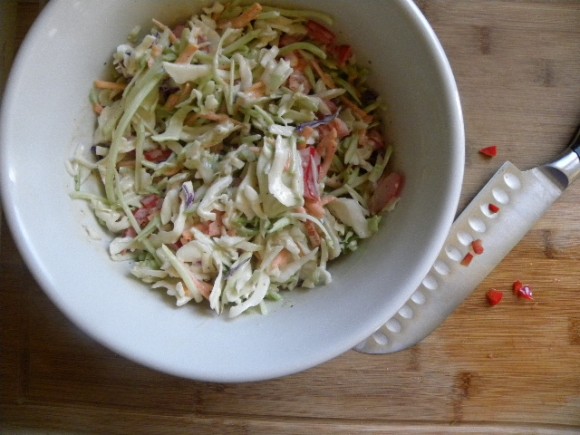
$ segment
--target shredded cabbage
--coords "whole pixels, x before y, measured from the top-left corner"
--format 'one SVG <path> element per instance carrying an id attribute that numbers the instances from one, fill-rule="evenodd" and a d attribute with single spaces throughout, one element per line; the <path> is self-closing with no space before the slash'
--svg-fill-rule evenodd
<path id="1" fill-rule="evenodd" d="M 89 99 L 98 115 L 94 136 L 94 163 L 75 153 L 69 168 L 93 173 L 102 186 L 103 196 L 83 191 L 80 185 L 71 197 L 87 201 L 99 221 L 114 236 L 108 251 L 114 261 L 132 261 L 132 275 L 175 298 L 177 305 L 205 301 L 213 311 L 235 317 L 250 309 L 265 310 L 264 300 L 280 300 L 282 291 L 328 284 L 332 278 L 327 265 L 335 258 L 358 247 L 360 241 L 377 231 L 383 208 L 391 209 L 400 195 L 400 177 L 390 177 L 399 184 L 385 183 L 392 149 L 383 138 L 379 98 L 367 85 L 368 70 L 358 65 L 349 45 L 339 43 L 329 27 L 334 20 L 322 12 L 217 3 L 172 28 L 154 20 L 150 32 L 139 38 L 137 28 L 113 54 L 114 71 L 110 81 L 97 81 Z"/>

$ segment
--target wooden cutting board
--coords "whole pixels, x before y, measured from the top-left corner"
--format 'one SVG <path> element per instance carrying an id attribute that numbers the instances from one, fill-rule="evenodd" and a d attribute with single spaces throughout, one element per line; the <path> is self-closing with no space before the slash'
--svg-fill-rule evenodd
<path id="1" fill-rule="evenodd" d="M 370 356 L 351 351 L 334 360 L 300 374 L 268 382 L 227 385 L 195 382 L 161 374 L 133 363 L 100 346 L 70 323 L 54 306 L 35 283 L 16 249 L 5 222 L 1 226 L 0 288 L 0 433 L 28 430 L 113 433 L 262 433 L 266 434 L 325 433 L 506 433 L 545 434 L 580 433 L 580 185 L 573 186 L 459 309 L 433 334 L 412 349 L 388 356 Z M 563 149 L 580 119 L 580 1 L 421 0 L 417 2 L 440 39 L 455 72 L 465 115 L 467 141 L 465 178 L 460 206 L 464 206 L 506 159 L 524 170 L 553 158 Z M 6 76 L 12 56 L 45 1 L 5 1 L 0 4 L 2 82 Z M 536 300 L 532 303 L 516 300 L 507 293 L 503 303 L 491 309 L 485 302 L 485 292 L 492 287 L 507 290 L 517 278 L 534 286 Z M 498 145 L 499 157 L 487 160 L 477 153 L 480 147 Z"/>

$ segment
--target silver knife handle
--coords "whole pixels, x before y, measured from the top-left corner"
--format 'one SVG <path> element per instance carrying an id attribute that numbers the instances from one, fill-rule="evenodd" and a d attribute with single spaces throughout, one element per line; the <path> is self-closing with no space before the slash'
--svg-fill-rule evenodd
<path id="1" fill-rule="evenodd" d="M 556 160 L 543 166 L 547 173 L 552 176 L 554 180 L 564 189 L 568 187 L 574 180 L 580 176 L 580 126 L 565 152 Z"/>
<path id="2" fill-rule="evenodd" d="M 372 335 L 354 348 L 359 352 L 374 354 L 385 354 L 400 351 L 416 344 L 436 329 L 473 291 L 513 248 L 560 195 L 563 191 L 538 169 L 523 172 L 507 161 L 454 222 L 445 244 L 433 266 L 418 288 L 399 311 Z M 484 252 L 478 255 L 473 252 L 472 242 L 479 239 L 483 242 Z M 490 210 L 489 204 L 497 205 L 501 210 L 495 213 Z M 472 254 L 472 262 L 467 266 L 463 259 Z"/>
<path id="3" fill-rule="evenodd" d="M 571 148 L 580 158 L 580 126 L 579 126 L 576 133 L 571 142 L 569 146 L 570 150 Z"/>

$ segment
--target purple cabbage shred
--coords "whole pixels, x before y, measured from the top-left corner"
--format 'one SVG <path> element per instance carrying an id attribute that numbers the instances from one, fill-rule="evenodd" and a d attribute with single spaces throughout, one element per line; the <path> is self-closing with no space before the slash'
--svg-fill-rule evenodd
<path id="1" fill-rule="evenodd" d="M 189 190 L 188 186 L 184 183 L 181 188 L 185 203 L 185 207 L 186 209 L 190 208 L 193 204 L 195 197 L 195 196 L 194 192 Z"/>
<path id="2" fill-rule="evenodd" d="M 296 129 L 298 132 L 302 132 L 306 127 L 318 128 L 317 127 L 331 123 L 338 115 L 340 111 L 338 111 L 333 114 L 324 117 L 320 119 L 308 122 L 303 123 L 298 125 Z"/>

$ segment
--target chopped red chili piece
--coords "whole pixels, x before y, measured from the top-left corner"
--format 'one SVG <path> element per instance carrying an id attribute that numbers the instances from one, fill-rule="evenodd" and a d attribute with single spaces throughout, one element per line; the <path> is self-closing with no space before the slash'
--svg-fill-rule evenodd
<path id="1" fill-rule="evenodd" d="M 533 293 L 531 287 L 524 285 L 518 292 L 517 297 L 523 299 L 530 301 L 534 301 L 534 298 Z"/>
<path id="2" fill-rule="evenodd" d="M 461 262 L 461 265 L 465 266 L 469 266 L 472 261 L 474 257 L 473 254 L 469 253 L 467 253 L 464 257 Z"/>
<path id="3" fill-rule="evenodd" d="M 475 254 L 479 255 L 483 254 L 484 250 L 483 244 L 481 239 L 477 239 L 473 241 L 471 245 L 473 250 Z"/>
<path id="4" fill-rule="evenodd" d="M 519 297 L 527 300 L 532 301 L 534 300 L 532 289 L 528 285 L 524 285 L 520 291 L 518 295 Z"/>
<path id="5" fill-rule="evenodd" d="M 503 297 L 503 292 L 499 291 L 495 289 L 491 289 L 486 293 L 486 297 L 488 302 L 490 306 L 494 306 L 498 304 L 502 301 Z"/>
<path id="6" fill-rule="evenodd" d="M 524 285 L 521 281 L 518 280 L 513 283 L 513 291 L 515 295 L 519 298 L 524 299 L 531 301 L 533 301 L 534 300 L 532 288 L 528 285 Z"/>
<path id="7" fill-rule="evenodd" d="M 480 149 L 479 152 L 484 155 L 488 157 L 495 157 L 498 155 L 497 146 L 493 145 L 495 146 L 491 146 Z"/>
<path id="8" fill-rule="evenodd" d="M 500 207 L 492 203 L 491 202 L 488 206 L 489 211 L 494 214 L 499 212 L 500 211 Z"/>

